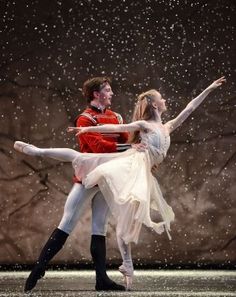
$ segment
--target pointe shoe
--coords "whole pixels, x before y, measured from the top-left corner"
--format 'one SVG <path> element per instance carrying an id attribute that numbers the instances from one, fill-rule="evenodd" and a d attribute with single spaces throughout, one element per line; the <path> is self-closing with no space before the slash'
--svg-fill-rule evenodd
<path id="1" fill-rule="evenodd" d="M 14 149 L 19 152 L 29 155 L 33 156 L 37 155 L 36 150 L 35 151 L 36 147 L 35 146 L 21 141 L 15 141 L 14 145 Z"/>
<path id="2" fill-rule="evenodd" d="M 126 287 L 126 291 L 130 291 L 132 286 L 133 276 L 134 270 L 133 272 L 133 267 L 127 267 L 123 264 L 119 267 L 119 271 L 123 274 L 125 281 Z"/>

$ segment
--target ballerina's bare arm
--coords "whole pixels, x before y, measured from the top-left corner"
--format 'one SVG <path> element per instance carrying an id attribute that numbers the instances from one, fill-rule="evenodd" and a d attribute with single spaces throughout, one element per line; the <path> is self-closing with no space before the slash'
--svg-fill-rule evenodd
<path id="1" fill-rule="evenodd" d="M 107 124 L 99 126 L 79 127 L 68 127 L 67 130 L 69 132 L 76 132 L 76 135 L 89 132 L 105 133 L 122 132 L 127 132 L 138 131 L 144 129 L 145 123 L 145 121 L 137 121 L 127 124 L 118 124 L 120 125 L 114 124 Z"/>
<path id="2" fill-rule="evenodd" d="M 188 103 L 184 110 L 175 118 L 166 123 L 165 126 L 168 129 L 169 133 L 173 132 L 176 128 L 180 126 L 188 117 L 203 101 L 211 91 L 212 91 L 223 84 L 226 80 L 224 76 L 216 80 L 210 85 L 199 95 Z"/>

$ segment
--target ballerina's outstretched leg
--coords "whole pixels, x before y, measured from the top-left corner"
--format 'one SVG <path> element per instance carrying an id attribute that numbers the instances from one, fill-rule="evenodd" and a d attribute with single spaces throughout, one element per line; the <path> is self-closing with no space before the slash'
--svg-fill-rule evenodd
<path id="1" fill-rule="evenodd" d="M 72 162 L 80 153 L 72 149 L 66 148 L 39 148 L 33 145 L 20 141 L 16 141 L 14 144 L 14 149 L 22 153 L 33 156 L 37 156 L 53 158 L 54 159 L 65 162 Z"/>

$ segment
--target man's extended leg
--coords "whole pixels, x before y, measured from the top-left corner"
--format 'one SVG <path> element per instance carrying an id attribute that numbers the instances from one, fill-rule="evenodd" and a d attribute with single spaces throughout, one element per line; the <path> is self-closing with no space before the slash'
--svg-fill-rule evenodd
<path id="1" fill-rule="evenodd" d="M 92 233 L 91 244 L 90 249 L 93 260 L 95 266 L 96 276 L 96 285 L 95 287 L 97 291 L 104 290 L 125 290 L 125 287 L 116 283 L 109 278 L 106 272 L 106 237 L 108 218 L 110 213 L 106 202 L 103 197 L 101 192 L 98 192 L 92 201 Z"/>
<path id="2" fill-rule="evenodd" d="M 97 187 L 87 190 L 80 183 L 75 183 L 69 195 L 65 204 L 63 216 L 58 228 L 55 229 L 49 238 L 42 250 L 39 257 L 32 270 L 27 280 L 24 288 L 25 292 L 32 290 L 35 286 L 40 278 L 44 276 L 45 272 L 46 266 L 53 257 L 60 251 L 67 239 L 67 238 L 76 225 L 83 211 L 86 202 L 90 200 L 95 194 L 98 190 Z"/>

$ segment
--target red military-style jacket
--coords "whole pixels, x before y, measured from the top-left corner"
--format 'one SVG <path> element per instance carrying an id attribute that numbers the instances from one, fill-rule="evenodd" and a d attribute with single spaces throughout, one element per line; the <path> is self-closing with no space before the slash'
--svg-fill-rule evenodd
<path id="1" fill-rule="evenodd" d="M 77 137 L 77 141 L 79 145 L 81 152 L 86 153 L 105 153 L 120 152 L 125 150 L 131 146 L 126 144 L 128 137 L 128 133 L 124 132 L 120 133 L 100 133 L 88 132 L 90 133 L 81 134 Z M 78 116 L 75 120 L 75 126 L 78 127 L 94 126 L 106 124 L 122 124 L 123 120 L 120 114 L 116 113 L 109 109 L 102 111 L 98 108 L 90 105 L 83 113 Z M 75 177 L 74 182 L 79 182 Z"/>

